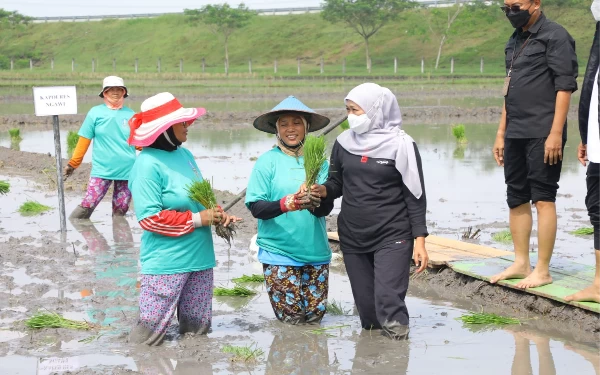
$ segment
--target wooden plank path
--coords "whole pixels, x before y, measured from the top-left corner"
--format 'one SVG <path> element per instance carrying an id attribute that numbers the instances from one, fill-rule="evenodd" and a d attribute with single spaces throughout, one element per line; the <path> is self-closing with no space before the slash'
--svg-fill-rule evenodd
<path id="1" fill-rule="evenodd" d="M 490 277 L 500 272 L 509 266 L 514 261 L 514 253 L 512 252 L 475 244 L 429 235 L 426 240 L 426 246 L 430 259 L 430 266 L 435 267 L 447 266 L 460 273 L 489 282 Z M 584 288 L 592 283 L 595 271 L 594 267 L 560 259 L 554 258 L 550 266 L 553 283 L 545 286 L 523 290 L 515 287 L 520 279 L 505 280 L 498 283 L 503 286 L 571 305 L 600 314 L 600 304 L 592 302 L 567 302 L 563 298 Z M 339 241 L 338 232 L 328 232 L 329 240 Z M 537 263 L 537 254 L 530 254 L 532 264 Z"/>

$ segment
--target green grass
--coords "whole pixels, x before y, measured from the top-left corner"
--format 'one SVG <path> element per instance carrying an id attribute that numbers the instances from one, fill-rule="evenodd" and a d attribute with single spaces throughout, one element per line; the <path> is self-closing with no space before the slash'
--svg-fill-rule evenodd
<path id="1" fill-rule="evenodd" d="M 33 329 L 56 328 L 63 328 L 79 330 L 88 330 L 94 327 L 90 323 L 83 321 L 78 321 L 67 319 L 56 313 L 48 312 L 46 313 L 39 313 L 26 320 L 25 319 L 25 324 L 28 328 Z"/>
<path id="2" fill-rule="evenodd" d="M 453 125 L 452 128 L 452 133 L 458 143 L 463 144 L 467 142 L 465 125 L 459 124 L 457 125 Z"/>
<path id="3" fill-rule="evenodd" d="M 229 353 L 234 355 L 232 360 L 237 361 L 245 361 L 243 362 L 251 361 L 255 361 L 265 354 L 261 349 L 255 347 L 253 350 L 252 346 L 238 346 L 226 345 L 222 347 L 222 353 Z"/>
<path id="4" fill-rule="evenodd" d="M 38 202 L 28 200 L 19 207 L 18 212 L 19 212 L 24 216 L 33 216 L 38 215 L 47 211 L 51 210 L 51 207 L 42 204 Z"/>
<path id="5" fill-rule="evenodd" d="M 465 314 L 456 319 L 461 321 L 466 324 L 477 325 L 500 325 L 521 324 L 519 319 L 500 316 L 499 315 L 481 312 L 481 313 L 470 312 L 469 314 Z"/>
<path id="6" fill-rule="evenodd" d="M 584 228 L 580 228 L 574 231 L 570 232 L 570 234 L 575 235 L 593 235 L 594 232 L 593 227 L 586 227 Z"/>
<path id="7" fill-rule="evenodd" d="M 448 12 L 454 12 L 453 8 L 438 8 L 416 9 L 406 12 L 400 19 L 385 26 L 370 39 L 373 68 L 372 74 L 366 73 L 364 44 L 360 36 L 343 24 L 336 24 L 325 21 L 320 14 L 275 15 L 255 17 L 247 27 L 232 34 L 229 45 L 230 59 L 230 75 L 248 74 L 248 60 L 252 58 L 253 74 L 262 77 L 297 76 L 296 58 L 300 58 L 302 75 L 320 75 L 319 61 L 323 56 L 325 63 L 325 77 L 342 76 L 342 59 L 346 59 L 346 76 L 393 76 L 394 57 L 398 59 L 399 75 L 421 76 L 421 57 L 425 59 L 425 76 L 442 74 L 450 75 L 450 59 L 455 58 L 455 76 L 466 75 L 479 76 L 480 57 L 485 59 L 484 74 L 504 75 L 504 49 L 506 42 L 514 30 L 496 4 L 489 7 L 467 7 L 453 24 L 444 47 L 439 68 L 435 71 L 434 66 L 442 31 L 447 24 Z M 33 59 L 35 71 L 50 71 L 50 59 L 54 56 L 54 73 L 71 72 L 71 59 L 75 58 L 75 72 L 91 72 L 91 58 L 96 59 L 96 72 L 113 73 L 112 60 L 116 57 L 116 74 L 134 73 L 134 59 L 139 58 L 139 73 L 157 72 L 157 60 L 161 57 L 161 72 L 179 75 L 179 60 L 184 59 L 184 72 L 201 72 L 203 57 L 206 62 L 206 73 L 213 75 L 224 74 L 224 49 L 221 36 L 213 34 L 207 26 L 189 24 L 183 15 L 166 15 L 161 17 L 125 20 L 106 20 L 98 22 L 67 22 L 39 23 L 13 28 L 3 27 L 0 42 L 0 69 L 10 70 L 10 57 L 15 59 L 15 70 L 25 73 L 29 72 L 29 59 Z M 585 66 L 593 39 L 594 20 L 589 12 L 589 1 L 581 6 L 569 6 L 557 19 L 570 33 L 576 41 L 580 66 Z M 559 14 L 556 8 L 544 7 L 547 15 L 553 19 Z M 278 59 L 278 74 L 274 73 L 273 62 Z"/>
<path id="8" fill-rule="evenodd" d="M 349 124 L 347 119 L 343 121 L 340 125 L 341 129 L 346 130 L 350 129 Z"/>
<path id="9" fill-rule="evenodd" d="M 0 180 L 0 195 L 5 195 L 9 193 L 10 191 L 10 183 L 7 181 Z"/>
<path id="10" fill-rule="evenodd" d="M 503 244 L 508 244 L 512 243 L 512 236 L 510 231 L 508 230 L 503 230 L 503 231 L 492 234 L 492 240 Z"/>
<path id="11" fill-rule="evenodd" d="M 327 305 L 327 313 L 328 313 L 332 315 L 338 315 L 338 316 L 351 314 L 349 313 L 352 311 L 343 308 L 343 306 L 338 302 L 334 300 L 331 300 Z"/>
<path id="12" fill-rule="evenodd" d="M 244 283 L 259 282 L 263 282 L 265 277 L 261 274 L 253 274 L 249 276 L 244 274 L 243 276 L 237 278 L 233 278 L 232 281 L 236 283 Z"/>
<path id="13" fill-rule="evenodd" d="M 22 140 L 21 136 L 20 135 L 20 129 L 16 128 L 13 128 L 8 130 L 9 135 L 12 142 L 18 142 Z"/>
<path id="14" fill-rule="evenodd" d="M 317 137 L 309 134 L 304 141 L 304 149 L 303 147 L 304 157 L 305 181 L 307 187 L 310 187 L 315 184 L 320 173 L 323 165 L 327 159 L 325 138 L 322 136 Z"/>
<path id="15" fill-rule="evenodd" d="M 256 291 L 236 284 L 233 288 L 217 287 L 214 288 L 213 293 L 216 296 L 233 296 L 246 297 L 258 294 Z"/>
<path id="16" fill-rule="evenodd" d="M 73 152 L 77 145 L 79 138 L 78 132 L 68 131 L 67 138 L 67 151 L 70 156 Z"/>

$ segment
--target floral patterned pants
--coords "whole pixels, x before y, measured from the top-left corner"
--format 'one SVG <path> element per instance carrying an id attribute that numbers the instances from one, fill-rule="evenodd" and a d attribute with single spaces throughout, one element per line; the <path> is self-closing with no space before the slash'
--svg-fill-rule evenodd
<path id="1" fill-rule="evenodd" d="M 136 327 L 131 331 L 130 342 L 143 343 L 150 345 L 159 345 L 164 337 L 176 310 L 179 323 L 179 333 L 207 333 L 211 325 L 212 315 L 213 280 L 213 268 L 206 270 L 180 274 L 164 275 L 142 275 L 139 302 L 140 314 Z"/>
<path id="2" fill-rule="evenodd" d="M 90 177 L 86 194 L 81 204 L 82 207 L 86 208 L 95 209 L 102 200 L 108 191 L 113 180 L 107 180 L 95 177 Z M 120 180 L 114 180 L 114 186 L 112 204 L 113 214 L 124 216 L 127 213 L 132 196 L 128 186 L 128 181 Z"/>
<path id="3" fill-rule="evenodd" d="M 305 266 L 298 267 L 292 266 L 281 266 L 264 264 L 263 268 L 267 291 L 276 317 L 282 322 L 291 324 L 306 323 L 319 323 L 326 312 L 326 303 L 328 292 L 328 281 L 329 265 Z"/>

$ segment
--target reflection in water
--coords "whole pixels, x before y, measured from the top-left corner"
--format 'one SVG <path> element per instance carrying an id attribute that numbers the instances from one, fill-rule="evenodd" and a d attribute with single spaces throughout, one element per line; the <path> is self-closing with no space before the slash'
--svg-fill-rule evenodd
<path id="1" fill-rule="evenodd" d="M 91 253 L 96 255 L 95 269 L 97 284 L 94 290 L 85 289 L 81 291 L 82 298 L 94 295 L 111 299 L 123 298 L 130 301 L 137 299 L 138 291 L 138 263 L 131 229 L 125 217 L 113 216 L 112 221 L 112 235 L 114 246 L 111 247 L 106 239 L 90 220 L 72 220 L 71 224 L 83 237 Z M 137 307 L 131 306 L 112 306 L 102 310 L 92 309 L 86 311 L 92 323 L 108 325 L 124 317 L 125 311 L 137 311 Z"/>
<path id="2" fill-rule="evenodd" d="M 169 358 L 151 355 L 146 359 L 138 361 L 138 373 L 145 375 L 212 375 L 213 371 L 212 364 L 207 362 L 187 361 L 175 361 Z"/>
<path id="3" fill-rule="evenodd" d="M 329 374 L 329 356 L 327 339 L 327 335 L 307 334 L 303 334 L 297 332 L 291 333 L 282 332 L 274 336 L 269 352 L 267 361 L 265 374 L 269 375 L 292 374 Z"/>
<path id="4" fill-rule="evenodd" d="M 408 369 L 410 354 L 410 341 L 392 341 L 385 337 L 381 336 L 378 332 L 374 334 L 368 331 L 362 331 L 358 340 L 356 347 L 356 351 L 352 367 L 352 374 L 388 374 L 405 375 Z"/>

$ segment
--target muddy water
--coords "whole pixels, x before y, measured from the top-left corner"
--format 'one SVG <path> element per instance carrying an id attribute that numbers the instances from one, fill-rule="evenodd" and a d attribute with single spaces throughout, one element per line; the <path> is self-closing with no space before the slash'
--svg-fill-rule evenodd
<path id="1" fill-rule="evenodd" d="M 0 373 L 5 374 L 121 374 L 134 372 L 145 374 L 210 374 L 255 373 L 278 374 L 301 373 L 336 374 L 433 374 L 438 373 L 457 374 L 558 373 L 592 374 L 599 358 L 595 350 L 581 343 L 570 342 L 524 325 L 495 330 L 479 330 L 465 327 L 455 319 L 471 307 L 451 305 L 436 295 L 412 288 L 407 301 L 411 315 L 411 339 L 406 342 L 392 342 L 373 332 L 361 331 L 355 313 L 348 280 L 338 263 L 331 275 L 329 298 L 337 301 L 347 313 L 342 316 L 326 315 L 321 327 L 334 327 L 325 334 L 315 334 L 312 327 L 288 327 L 275 322 L 264 288 L 259 284 L 251 285 L 259 294 L 253 298 L 217 297 L 213 300 L 214 315 L 212 332 L 206 337 L 181 337 L 172 330 L 163 346 L 156 348 L 140 348 L 128 344 L 125 338 L 136 312 L 139 242 L 141 233 L 131 216 L 126 220 L 113 222 L 110 216 L 110 202 L 101 202 L 91 224 L 69 225 L 68 246 L 59 249 L 49 238 L 56 238 L 56 212 L 25 220 L 3 206 L 0 225 L 4 230 L 0 237 L 5 242 L 10 236 L 32 235 L 11 243 L 14 253 L 3 255 L 0 288 Z M 240 238 L 230 250 L 220 239 L 215 238 L 218 265 L 215 269 L 215 285 L 231 285 L 231 279 L 245 274 L 259 273 L 260 266 L 248 257 L 247 238 Z M 33 333 L 25 330 L 19 321 L 41 308 L 58 311 L 69 318 L 83 320 L 102 325 L 100 333 L 49 330 Z M 231 362 L 228 355 L 220 353 L 221 347 L 228 345 L 250 345 L 264 352 L 255 363 Z M 53 200 L 36 192 L 36 188 L 24 180 L 10 178 L 13 188 L 39 201 Z M 72 198 L 67 205 L 68 212 L 77 202 Z M 79 342 L 89 338 L 94 339 L 87 343 Z M 21 198 L 16 195 L 14 206 Z"/>
<path id="2" fill-rule="evenodd" d="M 461 146 L 457 145 L 448 125 L 409 125 L 404 127 L 418 142 L 423 161 L 428 199 L 430 233 L 458 239 L 469 226 L 482 230 L 479 242 L 510 250 L 510 244 L 494 243 L 491 238 L 494 233 L 507 229 L 508 210 L 505 203 L 505 188 L 502 168 L 497 167 L 491 155 L 491 147 L 495 133 L 495 124 L 467 125 L 468 144 Z M 245 188 L 255 159 L 275 144 L 275 138 L 252 129 L 243 129 L 227 131 L 204 130 L 199 127 L 191 127 L 186 145 L 194 154 L 204 176 L 212 179 L 217 189 L 237 192 Z M 585 181 L 585 168 L 578 163 L 575 156 L 578 136 L 572 127 L 566 148 L 557 206 L 559 218 L 559 229 L 556 246 L 556 256 L 587 264 L 593 264 L 593 254 L 590 236 L 576 236 L 569 233 L 579 228 L 590 226 L 584 202 L 586 192 Z M 23 131 L 22 135 L 23 141 L 19 144 L 21 151 L 54 152 L 52 131 Z M 10 147 L 10 141 L 4 134 L 0 134 L 0 146 Z M 533 236 L 531 244 L 533 251 L 537 251 L 537 239 Z M 91 152 L 87 152 L 84 161 L 91 161 Z M 332 133 L 328 138 L 331 145 L 336 135 Z M 66 132 L 60 137 L 65 142 Z M 66 145 L 63 152 L 66 158 Z"/>

